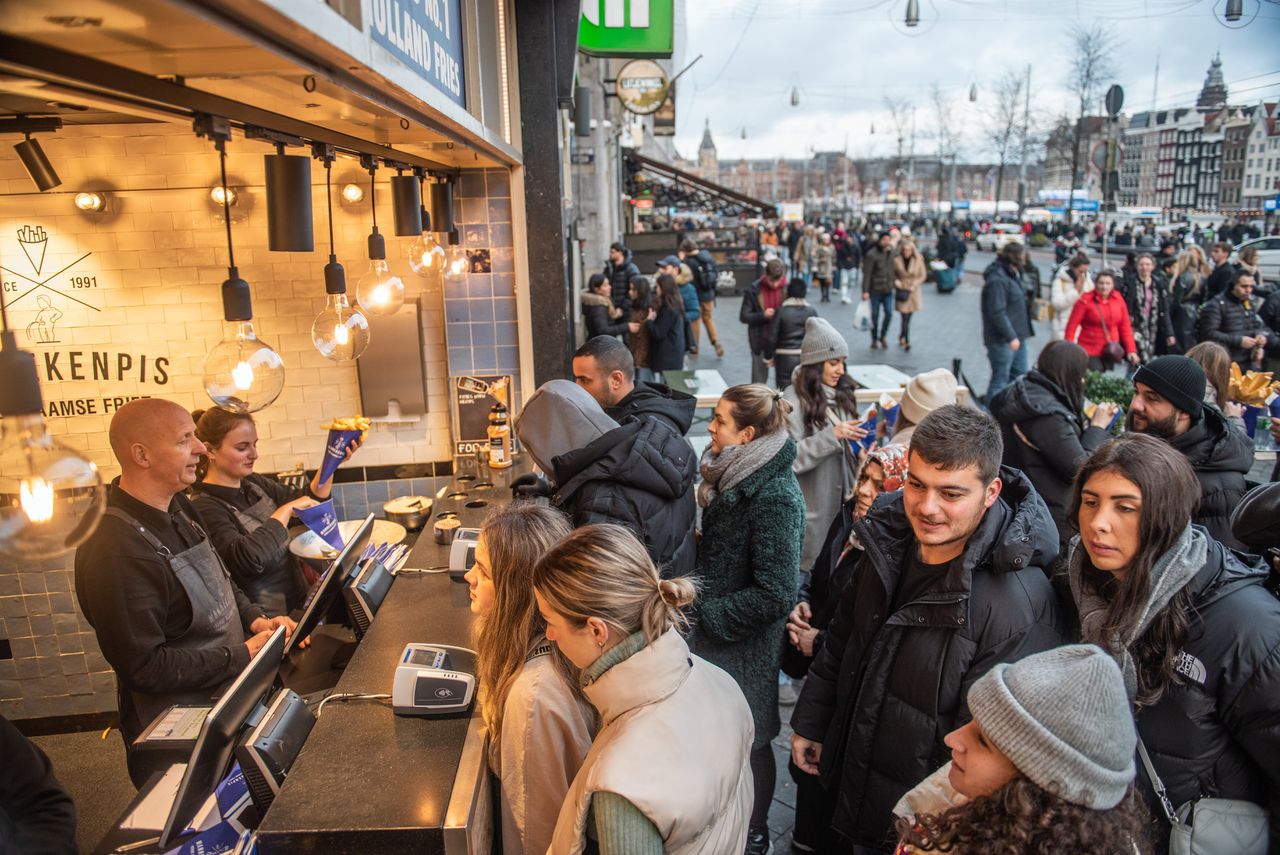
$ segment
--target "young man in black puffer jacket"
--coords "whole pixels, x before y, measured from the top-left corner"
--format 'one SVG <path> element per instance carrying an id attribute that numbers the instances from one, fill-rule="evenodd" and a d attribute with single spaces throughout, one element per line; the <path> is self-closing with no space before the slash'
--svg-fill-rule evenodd
<path id="1" fill-rule="evenodd" d="M 815 659 L 793 714 L 792 760 L 803 771 L 820 776 L 837 801 L 832 827 L 854 851 L 892 852 L 893 807 L 906 792 L 950 759 L 943 737 L 972 718 L 965 699 L 970 685 L 995 665 L 1058 646 L 1066 639 L 1063 613 L 1044 569 L 1058 554 L 1058 536 L 1047 508 L 1022 473 L 1000 466 L 1002 446 L 999 428 L 990 417 L 973 408 L 949 405 L 931 412 L 914 429 L 904 490 L 879 496 L 868 514 L 853 526 L 866 552 L 843 591 L 825 643 Z"/>
<path id="2" fill-rule="evenodd" d="M 818 312 L 805 298 L 807 286 L 802 277 L 791 278 L 787 288 L 787 297 L 772 318 L 773 330 L 770 339 L 772 343 L 776 386 L 781 392 L 790 385 L 792 374 L 799 363 L 807 318 L 818 316 Z"/>
<path id="3" fill-rule="evenodd" d="M 1259 314 L 1260 301 L 1253 296 L 1254 278 L 1247 272 L 1239 271 L 1226 292 L 1210 300 L 1201 308 L 1198 325 L 1199 341 L 1213 341 L 1226 348 L 1234 362 L 1243 370 L 1259 368 L 1259 363 L 1268 345 L 1268 328 Z"/>

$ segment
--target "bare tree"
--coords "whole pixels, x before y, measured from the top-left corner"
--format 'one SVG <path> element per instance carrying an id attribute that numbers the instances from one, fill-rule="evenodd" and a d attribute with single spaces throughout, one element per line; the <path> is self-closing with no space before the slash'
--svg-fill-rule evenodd
<path id="1" fill-rule="evenodd" d="M 1023 96 L 1024 80 L 1021 74 L 1007 71 L 996 83 L 993 92 L 994 97 L 984 115 L 983 130 L 987 142 L 999 157 L 995 191 L 996 213 L 998 217 L 1005 168 L 1014 153 L 1018 153 L 1022 137 L 1023 117 Z"/>
<path id="2" fill-rule="evenodd" d="M 1078 105 L 1077 121 L 1072 129 L 1072 150 L 1071 181 L 1066 214 L 1068 224 L 1073 221 L 1075 189 L 1079 179 L 1081 151 L 1089 131 L 1088 114 L 1093 110 L 1107 80 L 1113 78 L 1116 72 L 1113 57 L 1116 46 L 1115 37 L 1098 23 L 1088 28 L 1078 24 L 1070 30 L 1071 62 L 1066 84 Z"/>
<path id="3" fill-rule="evenodd" d="M 903 165 L 904 157 L 904 143 L 911 132 L 911 125 L 914 106 L 907 99 L 884 96 L 885 107 L 890 111 L 891 117 L 897 137 L 896 141 L 897 145 L 894 166 L 894 181 L 895 195 L 901 198 L 901 179 L 904 173 Z"/>
<path id="4" fill-rule="evenodd" d="M 931 87 L 931 102 L 934 112 L 935 125 L 934 138 L 938 162 L 938 190 L 937 197 L 939 201 L 947 198 L 945 189 L 946 171 L 945 164 L 948 159 L 952 159 L 952 169 L 959 144 L 960 133 L 952 126 L 952 103 L 938 83 L 934 82 Z"/>

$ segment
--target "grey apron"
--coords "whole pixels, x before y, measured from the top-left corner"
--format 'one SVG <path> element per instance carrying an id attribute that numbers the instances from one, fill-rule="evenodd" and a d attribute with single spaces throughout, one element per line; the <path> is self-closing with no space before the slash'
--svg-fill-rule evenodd
<path id="1" fill-rule="evenodd" d="M 177 512 L 180 525 L 189 525 L 203 537 L 198 544 L 174 555 L 157 537 L 129 514 L 116 507 L 109 507 L 106 512 L 130 525 L 164 559 L 184 590 L 191 604 L 192 623 L 181 636 L 165 640 L 166 647 L 184 649 L 227 647 L 245 643 L 246 639 L 229 575 L 202 529 L 183 512 Z M 128 745 L 164 709 L 173 704 L 208 704 L 219 687 L 155 693 L 136 691 L 118 680 L 122 732 Z M 126 713 L 131 708 L 133 716 Z"/>
<path id="2" fill-rule="evenodd" d="M 265 562 L 260 573 L 253 576 L 238 573 L 236 581 L 247 597 L 270 616 L 284 615 L 301 605 L 305 598 L 306 588 L 297 565 L 286 544 L 280 553 Z M 201 491 L 197 492 L 197 501 L 212 501 L 231 510 L 238 526 L 243 534 L 252 534 L 268 521 L 277 508 L 275 503 L 254 481 L 244 482 L 254 500 L 249 508 L 243 511 L 231 503 L 209 492 Z"/>

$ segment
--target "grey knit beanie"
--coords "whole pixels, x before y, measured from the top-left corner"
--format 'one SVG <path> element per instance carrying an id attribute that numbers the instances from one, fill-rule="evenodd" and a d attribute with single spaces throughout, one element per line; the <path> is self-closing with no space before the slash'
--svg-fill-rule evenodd
<path id="1" fill-rule="evenodd" d="M 849 353 L 846 339 L 827 321 L 820 317 L 811 317 L 806 320 L 801 352 L 800 365 L 809 365 L 836 358 L 847 358 Z"/>
<path id="2" fill-rule="evenodd" d="M 1097 810 L 1111 809 L 1121 801 L 1135 776 L 1136 733 L 1121 671 L 1112 657 L 1095 645 L 1070 645 L 1032 655 L 1011 664 L 999 664 L 973 684 L 967 697 L 970 710 L 985 734 L 1025 776 L 1042 788 L 1070 802 Z"/>

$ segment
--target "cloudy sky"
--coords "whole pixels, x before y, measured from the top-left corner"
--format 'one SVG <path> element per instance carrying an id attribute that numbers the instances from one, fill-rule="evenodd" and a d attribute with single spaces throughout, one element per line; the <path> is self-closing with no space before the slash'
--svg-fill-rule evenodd
<path id="1" fill-rule="evenodd" d="M 930 152 L 936 119 L 929 87 L 939 83 L 962 135 L 962 157 L 989 159 L 981 128 L 983 112 L 991 108 L 993 83 L 1007 71 L 1023 73 L 1030 64 L 1033 121 L 1049 122 L 1072 102 L 1064 86 L 1070 65 L 1069 31 L 1074 24 L 1102 24 L 1115 38 L 1116 80 L 1126 90 L 1125 112 L 1193 104 L 1214 53 L 1220 50 L 1231 104 L 1280 98 L 1280 0 L 1244 0 L 1246 26 L 1231 30 L 1221 21 L 1226 0 L 920 0 L 921 24 L 911 31 L 902 24 L 908 0 L 685 0 L 687 22 L 686 63 L 703 56 L 678 82 L 678 149 L 683 156 L 693 157 L 708 119 L 720 157 L 804 157 L 812 150 L 846 150 L 854 157 L 889 156 L 897 146 L 884 97 L 913 102 L 916 108 L 916 151 Z M 976 82 L 979 100 L 970 104 L 967 93 Z M 791 106 L 791 91 L 797 90 L 799 106 Z"/>

